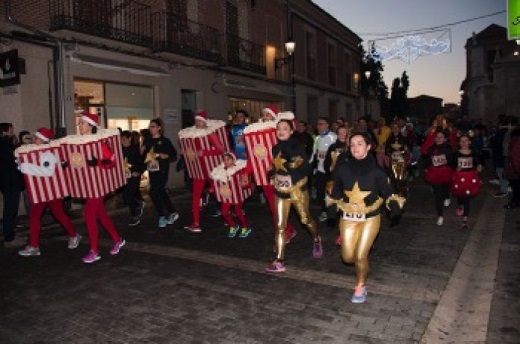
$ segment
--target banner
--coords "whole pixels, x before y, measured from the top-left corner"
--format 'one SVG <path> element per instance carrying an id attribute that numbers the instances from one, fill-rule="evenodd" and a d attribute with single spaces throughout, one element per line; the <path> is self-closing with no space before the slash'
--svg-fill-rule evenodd
<path id="1" fill-rule="evenodd" d="M 515 40 L 520 39 L 520 0 L 508 0 L 507 7 L 508 16 L 507 17 L 508 23 L 507 27 L 508 31 L 508 40 Z"/>

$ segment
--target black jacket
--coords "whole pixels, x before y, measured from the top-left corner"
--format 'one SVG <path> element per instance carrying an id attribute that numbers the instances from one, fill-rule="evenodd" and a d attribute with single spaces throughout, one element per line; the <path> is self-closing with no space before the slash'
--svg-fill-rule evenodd
<path id="1" fill-rule="evenodd" d="M 329 173 L 331 173 L 330 169 L 332 164 L 332 152 L 336 152 L 339 153 L 336 162 L 335 169 L 341 163 L 345 161 L 348 157 L 349 151 L 348 145 L 348 141 L 344 142 L 337 140 L 336 142 L 329 146 L 326 155 L 324 162 L 324 169 Z"/>
<path id="2" fill-rule="evenodd" d="M 160 138 L 154 138 L 150 137 L 145 140 L 143 144 L 145 148 L 144 150 L 143 157 L 145 158 L 148 153 L 153 147 L 154 153 L 158 154 L 159 153 L 168 154 L 169 158 L 167 159 L 162 159 L 157 157 L 159 164 L 159 171 L 166 173 L 168 173 L 169 169 L 170 163 L 177 160 L 177 152 L 171 141 L 167 138 L 163 136 L 158 137 Z"/>
<path id="3" fill-rule="evenodd" d="M 272 149 L 273 160 L 276 160 L 278 157 L 286 160 L 282 167 L 277 169 L 274 163 L 272 168 L 270 171 L 270 175 L 277 174 L 283 176 L 291 175 L 291 180 L 293 185 L 297 183 L 304 178 L 310 175 L 311 171 L 311 166 L 309 163 L 309 159 L 306 154 L 304 149 L 299 140 L 291 136 L 287 141 L 279 141 Z M 295 163 L 300 160 L 299 164 Z"/>
<path id="4" fill-rule="evenodd" d="M 22 175 L 18 168 L 14 155 L 15 146 L 13 142 L 10 138 L 6 137 L 0 137 L 0 191 L 3 192 L 8 192 L 6 191 L 14 192 L 23 190 L 25 186 Z"/>
<path id="5" fill-rule="evenodd" d="M 127 147 L 122 147 L 123 158 L 126 158 L 128 163 L 130 164 L 130 172 L 132 173 L 136 172 L 140 174 L 146 170 L 146 166 L 144 163 L 144 157 L 140 154 L 140 150 L 138 145 L 133 144 Z"/>

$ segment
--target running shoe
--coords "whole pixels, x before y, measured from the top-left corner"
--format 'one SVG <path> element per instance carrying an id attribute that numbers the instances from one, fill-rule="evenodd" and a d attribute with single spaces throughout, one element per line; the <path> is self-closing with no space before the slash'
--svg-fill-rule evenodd
<path id="1" fill-rule="evenodd" d="M 458 206 L 456 211 L 456 215 L 458 216 L 462 216 L 463 214 L 463 208 L 462 206 Z"/>
<path id="2" fill-rule="evenodd" d="M 164 216 L 160 216 L 158 222 L 158 227 L 163 228 L 165 228 L 167 225 L 167 221 L 165 217 Z"/>
<path id="3" fill-rule="evenodd" d="M 239 235 L 240 238 L 247 238 L 251 232 L 253 230 L 249 227 L 243 227 Z"/>
<path id="4" fill-rule="evenodd" d="M 229 229 L 228 238 L 234 238 L 239 230 L 241 228 L 238 226 L 230 226 Z"/>
<path id="5" fill-rule="evenodd" d="M 38 247 L 34 247 L 29 245 L 17 253 L 21 256 L 27 257 L 30 256 L 40 256 L 40 251 Z"/>
<path id="6" fill-rule="evenodd" d="M 101 259 L 100 255 L 96 252 L 92 250 L 89 250 L 89 253 L 84 257 L 82 259 L 83 262 L 88 264 L 93 263 Z"/>
<path id="7" fill-rule="evenodd" d="M 445 207 L 449 207 L 451 203 L 451 199 L 450 198 L 446 198 L 444 201 L 444 205 Z"/>
<path id="8" fill-rule="evenodd" d="M 341 237 L 339 234 L 336 238 L 335 243 L 336 245 L 341 246 L 342 242 Z"/>
<path id="9" fill-rule="evenodd" d="M 124 239 L 120 238 L 117 242 L 116 241 L 110 251 L 110 254 L 113 255 L 117 255 L 122 247 L 126 244 L 126 241 Z"/>
<path id="10" fill-rule="evenodd" d="M 134 216 L 131 220 L 128 225 L 131 226 L 136 226 L 140 224 L 140 217 L 136 216 Z"/>
<path id="11" fill-rule="evenodd" d="M 351 298 L 351 302 L 354 303 L 358 304 L 359 303 L 363 303 L 366 301 L 367 293 L 366 287 L 356 286 L 353 293 Z"/>
<path id="12" fill-rule="evenodd" d="M 179 219 L 180 216 L 179 215 L 177 212 L 173 212 L 175 213 L 170 214 L 166 221 L 167 224 L 170 225 L 174 224 L 175 221 Z"/>
<path id="13" fill-rule="evenodd" d="M 442 226 L 444 221 L 443 217 L 442 216 L 438 218 L 437 223 L 436 221 L 437 226 Z"/>
<path id="14" fill-rule="evenodd" d="M 461 229 L 468 229 L 469 227 L 468 223 L 467 221 L 463 221 L 461 225 Z"/>
<path id="15" fill-rule="evenodd" d="M 68 245 L 68 249 L 73 249 L 77 248 L 79 244 L 81 239 L 82 239 L 82 236 L 78 234 L 75 235 L 77 236 L 71 237 L 69 238 Z"/>
<path id="16" fill-rule="evenodd" d="M 286 271 L 284 264 L 282 261 L 277 261 L 276 259 L 273 263 L 266 268 L 266 272 L 273 273 L 281 273 Z"/>
<path id="17" fill-rule="evenodd" d="M 314 258 L 321 258 L 323 255 L 323 251 L 321 239 L 317 240 L 319 241 L 314 241 L 313 245 L 313 249 L 312 253 Z"/>
<path id="18" fill-rule="evenodd" d="M 199 233 L 201 232 L 201 228 L 200 228 L 199 224 L 194 223 L 190 225 L 184 227 L 184 229 L 194 233 Z"/>
<path id="19" fill-rule="evenodd" d="M 137 215 L 139 218 L 142 217 L 143 213 L 144 213 L 145 203 L 144 201 L 137 201 L 139 204 L 137 208 L 137 211 L 138 215 Z"/>

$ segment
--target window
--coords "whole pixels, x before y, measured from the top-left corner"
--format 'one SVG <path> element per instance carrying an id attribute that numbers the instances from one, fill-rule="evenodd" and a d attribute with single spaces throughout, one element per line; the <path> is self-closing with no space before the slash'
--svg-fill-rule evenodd
<path id="1" fill-rule="evenodd" d="M 344 71 L 345 78 L 344 80 L 345 84 L 345 88 L 347 91 L 351 91 L 354 81 L 352 74 L 351 57 L 348 53 L 344 53 Z"/>
<path id="2" fill-rule="evenodd" d="M 328 56 L 328 75 L 329 85 L 333 87 L 336 87 L 336 50 L 334 45 L 332 44 L 328 44 L 328 50 L 327 48 Z"/>
<path id="3" fill-rule="evenodd" d="M 306 75 L 309 80 L 316 80 L 316 46 L 315 35 L 307 31 L 306 36 Z"/>

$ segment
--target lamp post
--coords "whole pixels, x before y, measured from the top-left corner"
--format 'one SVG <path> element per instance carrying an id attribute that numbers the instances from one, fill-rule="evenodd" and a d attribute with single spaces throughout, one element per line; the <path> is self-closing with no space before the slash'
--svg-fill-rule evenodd
<path id="1" fill-rule="evenodd" d="M 295 110 L 296 103 L 295 100 L 296 95 L 295 92 L 295 81 L 294 72 L 295 74 L 294 54 L 296 43 L 292 39 L 288 39 L 285 43 L 285 47 L 287 56 L 280 58 L 275 58 L 275 71 L 288 64 L 291 64 L 291 102 L 292 106 L 291 106 L 293 113 Z"/>
<path id="2" fill-rule="evenodd" d="M 367 115 L 368 113 L 368 102 L 370 94 L 369 95 L 370 89 L 370 84 L 369 82 L 371 74 L 371 71 L 368 70 L 364 72 L 366 80 L 366 88 L 365 107 L 365 111 L 364 115 Z"/>

